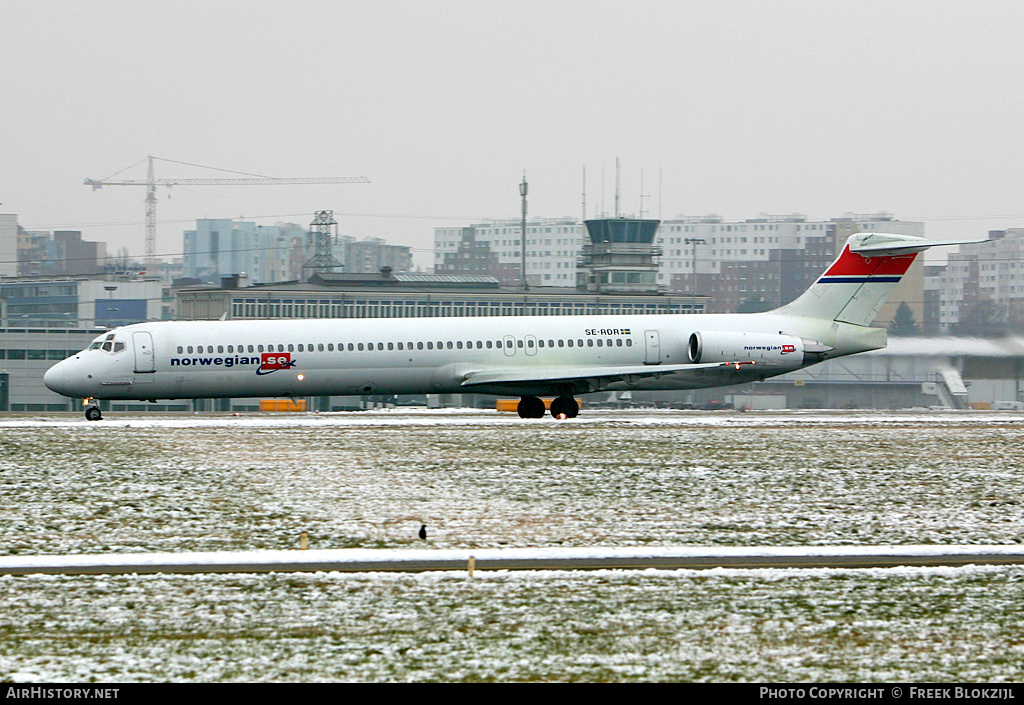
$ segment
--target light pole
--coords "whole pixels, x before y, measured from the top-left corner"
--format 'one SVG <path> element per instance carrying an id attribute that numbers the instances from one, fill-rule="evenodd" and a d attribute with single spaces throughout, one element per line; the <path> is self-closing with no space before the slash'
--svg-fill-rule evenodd
<path id="1" fill-rule="evenodd" d="M 706 238 L 685 238 L 685 243 L 692 246 L 691 283 L 691 295 L 696 297 L 696 288 L 697 276 L 696 272 L 697 256 L 697 245 L 703 245 L 707 243 Z"/>
<path id="2" fill-rule="evenodd" d="M 112 311 L 114 310 L 112 307 L 112 296 L 114 291 L 118 289 L 117 285 L 112 285 L 108 284 L 103 287 L 108 293 L 108 304 L 106 308 L 106 322 L 109 328 L 112 321 Z"/>

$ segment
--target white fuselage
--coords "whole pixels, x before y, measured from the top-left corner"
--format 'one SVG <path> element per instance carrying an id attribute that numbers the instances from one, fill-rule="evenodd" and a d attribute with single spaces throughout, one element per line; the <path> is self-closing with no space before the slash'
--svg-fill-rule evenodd
<path id="1" fill-rule="evenodd" d="M 683 389 L 743 383 L 799 369 L 822 359 L 801 354 L 782 358 L 744 349 L 735 355 L 737 361 L 758 360 L 758 364 L 736 365 L 696 378 L 677 367 L 688 364 L 687 347 L 693 333 L 793 336 L 828 346 L 827 358 L 884 347 L 884 332 L 866 327 L 770 312 L 765 314 L 349 319 L 317 319 L 157 322 L 122 327 L 100 337 L 87 349 L 55 365 L 46 373 L 45 384 L 65 396 L 102 399 L 154 399 L 482 392 L 498 394 L 559 394 L 614 389 Z M 575 369 L 598 381 L 588 386 L 551 380 L 560 369 L 570 376 Z M 614 376 L 614 372 L 639 368 L 677 368 L 660 375 Z M 471 375 L 492 372 L 506 375 L 493 383 L 465 386 Z M 534 382 L 529 378 L 531 369 L 546 371 Z"/>

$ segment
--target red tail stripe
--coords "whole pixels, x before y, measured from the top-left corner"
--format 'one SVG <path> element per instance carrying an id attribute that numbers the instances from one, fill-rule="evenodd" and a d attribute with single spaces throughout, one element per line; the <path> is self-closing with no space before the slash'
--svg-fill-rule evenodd
<path id="1" fill-rule="evenodd" d="M 911 265 L 916 257 L 916 253 L 907 255 L 867 257 L 851 252 L 847 245 L 840 257 L 829 269 L 824 276 L 854 276 L 881 275 L 903 275 Z"/>

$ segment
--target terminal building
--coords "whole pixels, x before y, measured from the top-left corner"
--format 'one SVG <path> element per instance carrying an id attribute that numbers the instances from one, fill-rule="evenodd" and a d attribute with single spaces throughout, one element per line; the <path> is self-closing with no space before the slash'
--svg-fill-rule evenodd
<path id="1" fill-rule="evenodd" d="M 220 287 L 197 285 L 182 288 L 176 292 L 178 319 L 188 320 L 304 318 L 523 316 L 650 314 L 698 314 L 704 312 L 704 298 L 685 295 L 580 294 L 576 288 L 536 287 L 528 290 L 502 286 L 498 280 L 491 277 L 394 273 L 386 269 L 376 274 L 368 275 L 341 273 L 314 274 L 308 282 L 237 287 L 231 278 L 226 278 Z"/>

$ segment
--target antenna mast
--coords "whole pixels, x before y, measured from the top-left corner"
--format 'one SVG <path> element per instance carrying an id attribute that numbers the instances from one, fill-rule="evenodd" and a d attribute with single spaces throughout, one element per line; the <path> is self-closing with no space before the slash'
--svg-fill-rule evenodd
<path id="1" fill-rule="evenodd" d="M 620 165 L 619 158 L 616 156 L 615 190 L 615 206 L 614 217 L 616 218 L 620 217 Z"/>
<path id="2" fill-rule="evenodd" d="M 519 187 L 522 203 L 521 240 L 521 263 L 523 290 L 528 292 L 529 288 L 527 279 L 526 264 L 526 237 L 527 199 L 528 187 L 524 169 L 523 179 Z"/>
<path id="3" fill-rule="evenodd" d="M 337 226 L 332 210 L 324 210 L 315 212 L 315 217 L 310 226 L 310 232 L 315 235 L 315 256 L 307 262 L 304 268 L 312 270 L 312 273 L 332 273 L 335 267 L 343 266 L 333 255 L 333 242 L 331 226 Z"/>

